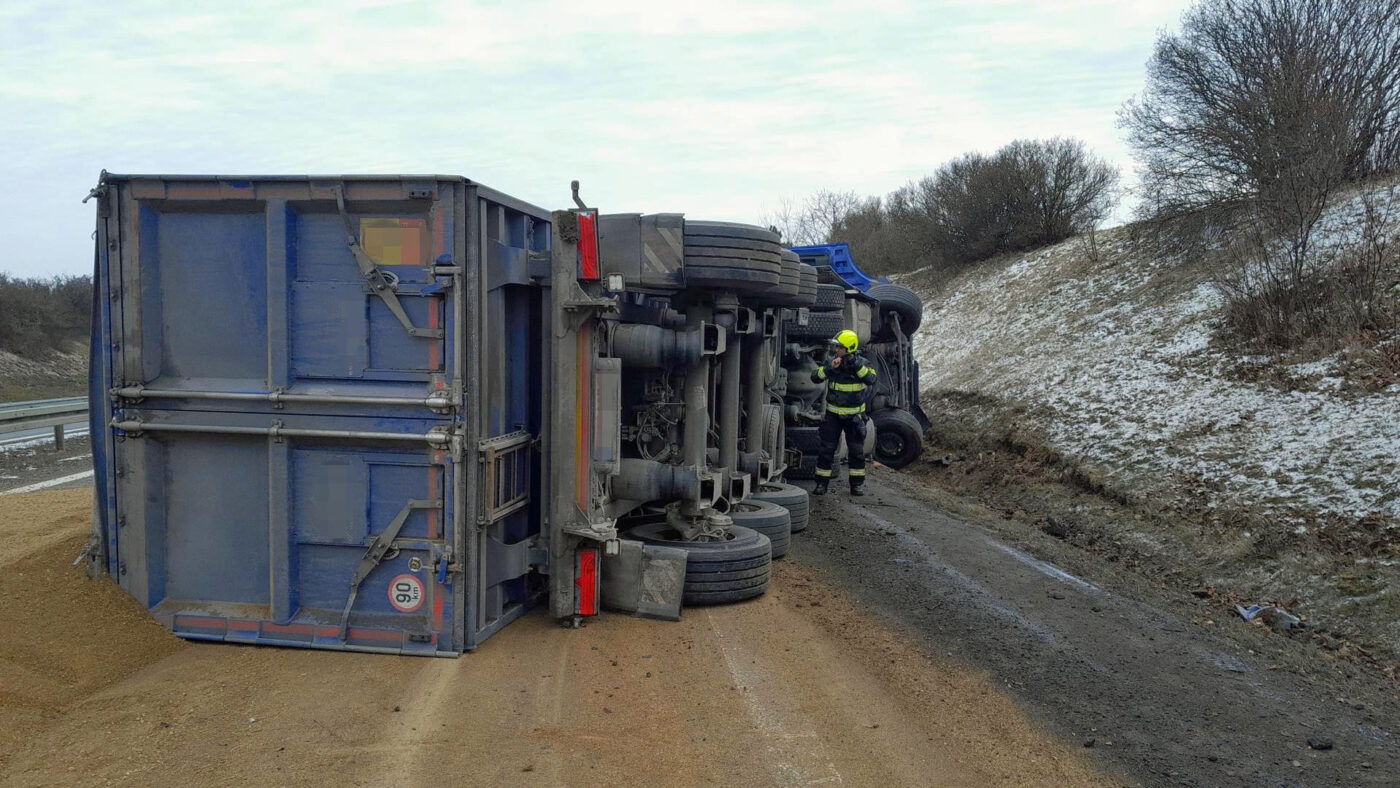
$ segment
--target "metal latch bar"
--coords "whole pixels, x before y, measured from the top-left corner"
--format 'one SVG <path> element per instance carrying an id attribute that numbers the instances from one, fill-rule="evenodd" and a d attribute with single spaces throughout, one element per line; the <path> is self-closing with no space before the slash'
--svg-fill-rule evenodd
<path id="1" fill-rule="evenodd" d="M 382 299 L 404 328 L 411 336 L 442 339 L 446 336 L 443 329 L 420 328 L 413 323 L 400 302 L 394 288 L 397 280 L 382 270 L 364 251 L 346 206 L 343 187 L 335 187 L 334 192 L 339 212 L 345 225 L 347 236 L 347 243 L 362 275 L 372 291 Z"/>
<path id="2" fill-rule="evenodd" d="M 443 501 L 439 499 L 429 500 L 412 499 L 408 501 L 391 522 L 373 541 L 358 566 L 350 582 L 349 595 L 342 616 L 340 631 L 340 639 L 345 640 L 347 636 L 349 616 L 357 597 L 359 588 L 363 581 L 382 560 L 392 546 L 400 531 L 413 511 L 425 509 L 443 509 Z"/>

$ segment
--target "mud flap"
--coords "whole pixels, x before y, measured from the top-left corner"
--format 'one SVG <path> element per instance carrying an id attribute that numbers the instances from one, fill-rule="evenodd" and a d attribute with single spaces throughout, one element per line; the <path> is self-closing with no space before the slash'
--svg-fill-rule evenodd
<path id="1" fill-rule="evenodd" d="M 675 621 L 679 620 L 686 572 L 687 554 L 685 550 L 657 545 L 646 545 L 639 541 L 623 539 L 619 541 L 618 554 L 604 557 L 602 583 L 602 601 L 605 608 L 617 611 L 634 613 L 638 616 Z"/>

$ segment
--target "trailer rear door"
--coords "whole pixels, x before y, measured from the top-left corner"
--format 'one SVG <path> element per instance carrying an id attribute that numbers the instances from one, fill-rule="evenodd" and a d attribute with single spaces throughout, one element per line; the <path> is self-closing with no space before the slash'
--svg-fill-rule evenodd
<path id="1" fill-rule="evenodd" d="M 470 648 L 534 602 L 528 561 L 499 566 L 478 539 L 479 454 L 483 401 L 468 342 L 485 301 L 479 266 L 486 237 L 472 225 L 483 199 L 474 184 L 459 178 L 195 178 L 109 176 L 99 209 L 97 280 L 100 295 L 94 330 L 93 411 L 101 550 L 107 571 L 177 634 L 189 638 L 404 653 L 455 654 Z M 539 532 L 527 522 L 514 530 L 516 553 Z"/>

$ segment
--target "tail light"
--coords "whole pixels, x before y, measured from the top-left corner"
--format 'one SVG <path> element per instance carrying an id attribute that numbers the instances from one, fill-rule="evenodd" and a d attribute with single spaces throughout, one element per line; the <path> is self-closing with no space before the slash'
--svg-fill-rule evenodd
<path id="1" fill-rule="evenodd" d="M 580 279 L 591 281 L 600 280 L 597 222 L 598 216 L 596 210 L 579 210 L 578 219 L 580 262 Z"/>
<path id="2" fill-rule="evenodd" d="M 576 555 L 577 567 L 575 584 L 577 589 L 576 598 L 576 611 L 578 615 L 590 616 L 598 614 L 599 587 L 599 551 L 595 548 L 580 548 Z"/>

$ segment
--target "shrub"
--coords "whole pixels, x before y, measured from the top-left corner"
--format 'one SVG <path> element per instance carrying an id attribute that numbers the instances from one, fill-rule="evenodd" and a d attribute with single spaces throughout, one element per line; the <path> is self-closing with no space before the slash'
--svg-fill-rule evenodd
<path id="1" fill-rule="evenodd" d="M 56 349 L 63 349 L 72 342 L 85 340 L 90 326 L 91 277 L 55 277 L 51 279 L 21 279 L 0 273 L 0 349 L 29 358 L 39 358 Z"/>

